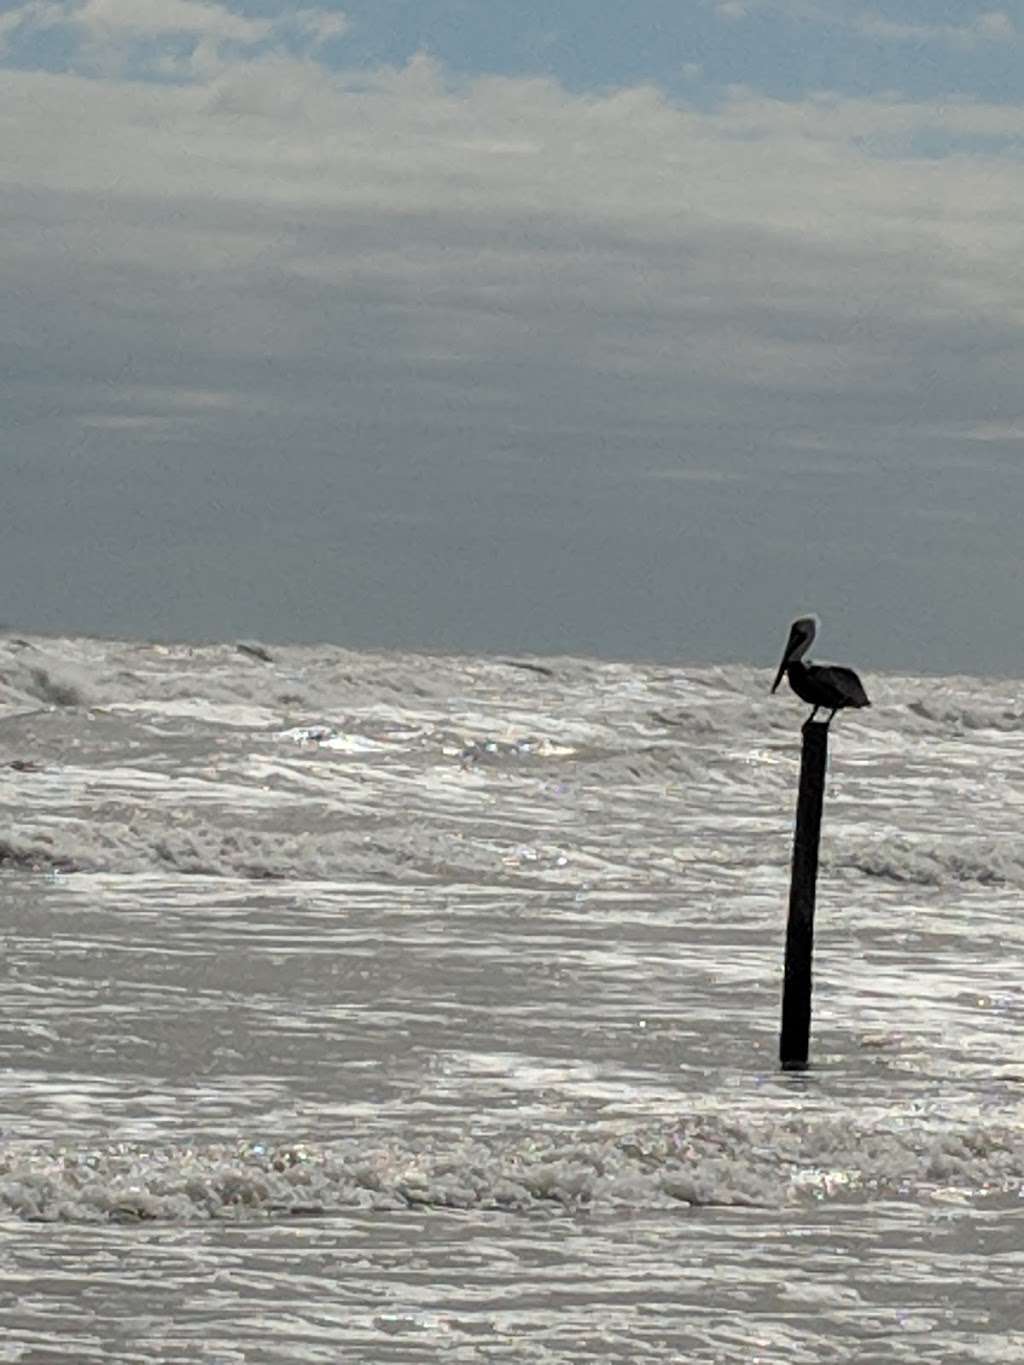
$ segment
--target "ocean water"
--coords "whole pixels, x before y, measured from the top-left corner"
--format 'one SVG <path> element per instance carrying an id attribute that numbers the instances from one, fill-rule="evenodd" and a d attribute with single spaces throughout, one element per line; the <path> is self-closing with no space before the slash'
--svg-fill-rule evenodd
<path id="1" fill-rule="evenodd" d="M 833 729 L 818 901 L 811 1070 L 781 1074 L 775 1055 L 802 707 L 789 693 L 768 697 L 771 669 L 352 653 L 329 647 L 180 646 L 11 637 L 0 639 L 0 1361 L 45 1362 L 762 1362 L 1020 1362 L 1024 1346 L 1024 682 L 865 675 L 874 709 L 839 717 Z"/>

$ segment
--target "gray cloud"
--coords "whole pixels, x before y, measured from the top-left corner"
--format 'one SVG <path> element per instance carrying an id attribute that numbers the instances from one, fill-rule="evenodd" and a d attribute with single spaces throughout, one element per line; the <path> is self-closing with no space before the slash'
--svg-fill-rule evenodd
<path id="1" fill-rule="evenodd" d="M 851 4 L 848 0 L 708 0 L 717 17 L 735 24 L 758 14 L 767 14 L 788 20 L 820 24 L 832 28 L 845 29 L 872 39 L 901 44 L 937 44 L 964 49 L 1018 41 L 1020 33 L 1012 17 L 1005 10 L 993 9 L 981 11 L 959 23 L 937 22 L 917 23 L 891 18 L 879 10 Z"/>
<path id="2" fill-rule="evenodd" d="M 487 79 L 453 86 L 424 58 L 404 70 L 338 74 L 279 52 L 209 60 L 185 84 L 7 71 L 0 98 L 12 150 L 0 171 L 6 211 L 0 239 L 9 529 L 0 546 L 9 618 L 49 628 L 277 636 L 428 645 L 745 656 L 769 643 L 792 608 L 813 604 L 877 664 L 1014 667 L 1021 622 L 1016 562 L 1023 289 L 1016 257 L 1024 190 L 1019 107 L 821 99 L 787 105 L 738 90 L 713 113 L 673 106 L 651 88 L 577 97 L 546 81 Z M 1001 154 L 924 159 L 913 153 L 922 131 L 954 139 L 1003 138 Z M 893 633 L 876 638 L 882 609 Z"/>
<path id="3" fill-rule="evenodd" d="M 967 22 L 959 24 L 939 23 L 921 24 L 892 21 L 873 11 L 854 17 L 850 26 L 867 36 L 884 40 L 917 44 L 936 42 L 959 48 L 970 48 L 989 43 L 1003 44 L 1017 40 L 1020 35 L 1010 15 L 1001 10 L 988 10 L 975 16 Z"/>

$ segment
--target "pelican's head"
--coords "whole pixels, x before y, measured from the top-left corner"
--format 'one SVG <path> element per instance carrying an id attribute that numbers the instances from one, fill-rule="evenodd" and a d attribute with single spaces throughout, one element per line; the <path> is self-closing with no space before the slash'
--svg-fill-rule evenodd
<path id="1" fill-rule="evenodd" d="M 788 665 L 802 658 L 810 646 L 815 636 L 818 622 L 815 616 L 806 616 L 795 620 L 792 625 L 787 643 L 771 692 L 775 692 L 783 678 Z"/>

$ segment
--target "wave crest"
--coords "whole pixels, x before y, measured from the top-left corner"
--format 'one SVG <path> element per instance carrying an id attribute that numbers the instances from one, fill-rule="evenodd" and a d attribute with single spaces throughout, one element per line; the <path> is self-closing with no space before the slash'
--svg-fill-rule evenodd
<path id="1" fill-rule="evenodd" d="M 988 839 L 954 843 L 953 839 L 937 841 L 894 836 L 876 842 L 842 846 L 831 850 L 825 860 L 831 871 L 848 870 L 897 882 L 936 887 L 950 886 L 960 883 L 1024 884 L 1024 842 L 1010 843 Z"/>
<path id="2" fill-rule="evenodd" d="M 414 1146 L 395 1140 L 324 1145 L 244 1143 L 236 1146 L 146 1148 L 125 1144 L 76 1152 L 63 1149 L 9 1149 L 0 1162 L 0 1210 L 29 1221 L 185 1221 L 334 1215 L 348 1210 L 452 1209 L 525 1212 L 546 1207 L 569 1211 L 596 1207 L 640 1209 L 672 1205 L 774 1207 L 810 1199 L 917 1199 L 953 1189 L 972 1199 L 1019 1191 L 1024 1181 L 1024 1138 L 1016 1129 L 978 1124 L 939 1129 L 901 1123 L 871 1128 L 836 1119 L 789 1118 L 768 1123 L 710 1117 L 624 1133 L 543 1134 Z"/>

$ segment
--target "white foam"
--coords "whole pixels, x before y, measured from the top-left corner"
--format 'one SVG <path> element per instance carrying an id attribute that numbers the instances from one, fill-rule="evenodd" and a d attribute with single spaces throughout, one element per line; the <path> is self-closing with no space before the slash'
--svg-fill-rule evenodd
<path id="1" fill-rule="evenodd" d="M 809 1201 L 878 1202 L 1016 1199 L 1024 1186 L 1024 1136 L 1018 1129 L 977 1123 L 954 1128 L 903 1121 L 871 1128 L 847 1119 L 787 1119 L 774 1124 L 718 1116 L 656 1128 L 547 1134 L 409 1146 L 397 1141 L 378 1143 L 214 1145 L 198 1148 L 132 1146 L 83 1149 L 9 1148 L 0 1159 L 0 1209 L 22 1219 L 57 1221 L 173 1221 L 335 1215 L 347 1209 L 568 1209 L 624 1207 L 638 1213 L 671 1205 L 777 1207 Z"/>
<path id="2" fill-rule="evenodd" d="M 932 836 L 884 836 L 874 841 L 852 841 L 830 847 L 825 864 L 835 870 L 851 870 L 901 883 L 940 887 L 966 883 L 1008 883 L 1024 885 L 1024 842 L 950 836 L 943 838 Z"/>

